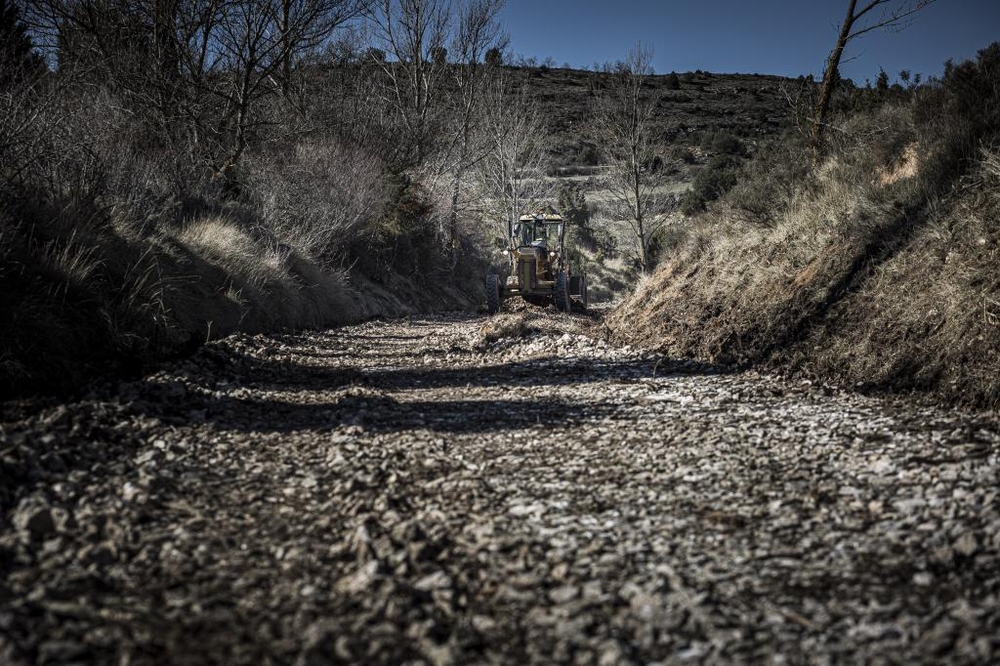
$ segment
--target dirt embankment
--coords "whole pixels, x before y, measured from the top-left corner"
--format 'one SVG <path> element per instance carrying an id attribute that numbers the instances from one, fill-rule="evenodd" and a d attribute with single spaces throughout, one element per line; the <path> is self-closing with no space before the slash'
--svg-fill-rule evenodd
<path id="1" fill-rule="evenodd" d="M 970 196 L 951 196 L 936 203 L 933 211 L 919 208 L 871 209 L 868 204 L 837 201 L 838 193 L 828 194 L 794 212 L 774 229 L 751 229 L 722 217 L 694 225 L 671 249 L 660 268 L 608 320 L 619 339 L 681 357 L 746 367 L 761 367 L 867 390 L 928 393 L 946 401 L 993 408 L 1000 406 L 1000 279 L 996 270 L 1000 249 L 1000 230 L 992 221 L 1000 206 L 999 189 L 978 187 Z M 824 218 L 822 210 L 837 207 L 837 218 Z"/>
<path id="2" fill-rule="evenodd" d="M 452 309 L 476 309 L 480 295 L 475 287 L 467 292 L 453 285 L 469 283 L 464 273 L 438 281 L 416 279 L 389 265 L 374 278 L 359 270 L 341 269 L 299 252 L 253 226 L 223 217 L 205 217 L 140 236 L 111 228 L 46 235 L 40 227 L 12 227 L 13 232 L 0 235 L 0 399 L 27 395 L 78 392 L 94 379 L 134 375 L 165 360 L 189 354 L 206 342 L 237 332 L 253 333 L 322 328 L 380 317 L 392 317 Z M 475 270 L 479 258 L 472 257 L 470 270 Z"/>
<path id="3" fill-rule="evenodd" d="M 238 335 L 208 344 L 190 359 L 86 400 L 6 417 L 0 427 L 0 662 L 175 664 L 476 663 L 825 662 L 992 663 L 1000 656 L 1000 514 L 996 487 L 1000 432 L 996 416 L 929 409 L 756 374 L 733 374 L 607 343 L 587 318 L 533 318 L 515 314 L 493 318 L 439 317 L 372 323 L 295 336 Z"/>

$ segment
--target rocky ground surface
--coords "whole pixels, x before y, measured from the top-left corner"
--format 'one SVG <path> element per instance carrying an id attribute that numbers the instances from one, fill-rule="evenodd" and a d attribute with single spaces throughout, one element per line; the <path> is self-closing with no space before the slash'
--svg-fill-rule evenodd
<path id="1" fill-rule="evenodd" d="M 1000 657 L 1000 418 L 995 414 L 959 413 L 747 373 L 731 374 L 604 343 L 599 320 L 520 313 L 486 319 L 455 316 L 374 323 L 302 335 L 237 336 L 208 345 L 193 358 L 68 405 L 7 405 L 0 435 L 0 663 L 146 664 L 511 663 L 996 663 Z"/>

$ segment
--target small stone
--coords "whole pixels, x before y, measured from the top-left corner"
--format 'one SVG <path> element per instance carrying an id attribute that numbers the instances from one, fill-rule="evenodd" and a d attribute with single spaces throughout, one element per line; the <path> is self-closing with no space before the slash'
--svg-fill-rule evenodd
<path id="1" fill-rule="evenodd" d="M 498 626 L 496 621 L 487 616 L 481 615 L 474 615 L 471 619 L 471 624 L 475 630 L 481 633 L 488 633 L 494 630 Z"/>
<path id="2" fill-rule="evenodd" d="M 621 647 L 617 641 L 613 640 L 604 641 L 600 646 L 598 664 L 600 666 L 614 666 L 622 663 L 624 654 Z"/>
<path id="3" fill-rule="evenodd" d="M 133 501 L 139 493 L 139 489 L 135 485 L 130 482 L 126 482 L 122 487 L 122 497 L 124 501 L 129 502 Z"/>
<path id="4" fill-rule="evenodd" d="M 155 465 L 155 459 L 159 452 L 155 450 L 148 450 L 137 456 L 135 461 L 138 466 L 146 465 L 152 463 Z M 162 442 L 162 440 L 157 440 L 158 442 Z"/>
<path id="5" fill-rule="evenodd" d="M 954 551 L 960 555 L 966 557 L 970 557 L 976 553 L 978 545 L 974 534 L 970 532 L 966 532 L 954 542 L 953 547 Z"/>
<path id="6" fill-rule="evenodd" d="M 56 530 L 56 522 L 49 506 L 31 503 L 23 504 L 16 510 L 12 519 L 13 526 L 20 532 L 34 539 L 42 539 Z"/>
<path id="7" fill-rule="evenodd" d="M 446 589 L 450 588 L 452 583 L 450 577 L 442 571 L 437 571 L 422 578 L 414 584 L 414 588 L 421 591 L 429 592 L 429 591 Z"/>
<path id="8" fill-rule="evenodd" d="M 563 604 L 573 600 L 578 596 L 580 591 L 578 587 L 573 585 L 568 585 L 553 589 L 549 593 L 549 597 L 555 604 Z"/>
<path id="9" fill-rule="evenodd" d="M 353 573 L 341 578 L 336 585 L 337 590 L 343 593 L 356 594 L 364 591 L 368 589 L 374 580 L 378 569 L 378 561 L 372 560 Z"/>
<path id="10" fill-rule="evenodd" d="M 76 660 L 81 658 L 86 654 L 86 650 L 84 646 L 76 642 L 68 640 L 50 640 L 40 644 L 38 652 L 38 663 L 62 663 Z"/>
<path id="11" fill-rule="evenodd" d="M 80 558 L 86 562 L 102 567 L 113 564 L 117 559 L 117 551 L 113 544 L 107 542 L 87 547 L 80 551 Z"/>

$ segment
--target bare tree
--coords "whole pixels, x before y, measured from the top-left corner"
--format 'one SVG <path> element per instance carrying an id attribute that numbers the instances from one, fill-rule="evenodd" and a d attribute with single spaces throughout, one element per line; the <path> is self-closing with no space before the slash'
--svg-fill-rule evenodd
<path id="1" fill-rule="evenodd" d="M 607 184 L 612 196 L 612 208 L 617 217 L 627 222 L 635 240 L 638 260 L 644 273 L 652 268 L 651 245 L 660 221 L 657 215 L 661 203 L 656 197 L 654 175 L 652 170 L 655 154 L 651 133 L 653 115 L 658 101 L 652 94 L 643 91 L 644 82 L 652 75 L 652 51 L 638 44 L 628 52 L 626 60 L 610 68 L 604 88 L 595 100 L 594 126 L 610 169 L 607 176 Z"/>
<path id="2" fill-rule="evenodd" d="M 209 20 L 215 27 L 197 53 L 209 52 L 211 71 L 223 74 L 203 81 L 209 84 L 204 88 L 221 99 L 224 116 L 221 125 L 230 137 L 228 149 L 216 172 L 227 179 L 232 168 L 239 160 L 247 146 L 250 132 L 269 121 L 258 113 L 260 101 L 278 90 L 287 92 L 292 60 L 302 53 L 318 46 L 341 24 L 365 10 L 369 3 L 362 0 L 281 0 L 276 6 L 273 0 L 245 0 L 235 3 L 219 3 L 217 15 Z"/>
<path id="3" fill-rule="evenodd" d="M 376 0 L 367 12 L 378 50 L 391 56 L 376 61 L 381 67 L 389 84 L 384 98 L 394 110 L 405 131 L 409 154 L 403 158 L 413 164 L 421 164 L 428 153 L 434 134 L 433 119 L 438 107 L 441 80 L 446 70 L 446 63 L 434 58 L 446 45 L 450 27 L 449 0 Z"/>
<path id="4" fill-rule="evenodd" d="M 479 156 L 473 141 L 473 130 L 480 107 L 482 90 L 487 76 L 498 71 L 496 67 L 486 67 L 481 61 L 490 49 L 502 49 L 506 42 L 506 38 L 498 21 L 498 15 L 507 0 L 470 0 L 460 11 L 457 28 L 452 47 L 458 61 L 453 69 L 458 93 L 455 97 L 456 109 L 453 158 L 450 206 L 446 231 L 451 254 L 452 268 L 458 263 L 458 232 L 460 205 L 467 171 Z"/>
<path id="5" fill-rule="evenodd" d="M 486 93 L 484 121 L 482 129 L 486 152 L 476 163 L 477 182 L 480 195 L 478 204 L 481 214 L 488 222 L 493 233 L 510 235 L 512 226 L 523 213 L 552 202 L 554 195 L 554 185 L 544 178 L 546 131 L 535 107 L 523 89 L 516 93 L 502 71 L 489 81 Z"/>
<path id="6" fill-rule="evenodd" d="M 261 101 L 286 90 L 294 59 L 323 43 L 337 27 L 360 13 L 370 2 L 363 0 L 33 0 L 33 28 L 62 60 L 84 61 L 129 98 L 133 111 L 156 117 L 171 144 L 184 132 L 190 146 L 210 146 L 207 157 L 214 174 L 229 183 L 234 166 L 239 162 L 254 132 L 268 122 L 261 110 Z"/>
<path id="7" fill-rule="evenodd" d="M 367 11 L 374 0 L 278 0 L 277 17 L 277 25 L 282 45 L 280 80 L 283 91 L 287 94 L 292 77 L 292 70 L 297 58 L 324 45 L 336 28 Z"/>
<path id="8" fill-rule="evenodd" d="M 812 141 L 815 160 L 821 156 L 823 137 L 830 105 L 839 76 L 839 67 L 845 49 L 848 43 L 860 36 L 878 29 L 892 29 L 899 30 L 905 28 L 915 14 L 936 0 L 864 0 L 860 3 L 856 0 L 849 0 L 846 15 L 841 26 L 837 41 L 826 62 L 821 88 L 814 112 L 812 126 Z"/>

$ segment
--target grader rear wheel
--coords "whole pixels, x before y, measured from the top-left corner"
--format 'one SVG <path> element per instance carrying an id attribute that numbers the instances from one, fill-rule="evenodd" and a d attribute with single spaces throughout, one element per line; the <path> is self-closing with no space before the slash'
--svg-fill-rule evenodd
<path id="1" fill-rule="evenodd" d="M 583 312 L 587 311 L 589 303 L 587 291 L 586 277 L 583 275 L 577 275 L 570 278 L 570 292 L 572 300 L 572 305 L 577 309 Z"/>
<path id="2" fill-rule="evenodd" d="M 565 271 L 560 271 L 556 276 L 553 294 L 553 300 L 557 308 L 561 311 L 566 312 L 570 312 L 571 308 L 571 302 L 569 292 L 568 278 Z"/>

